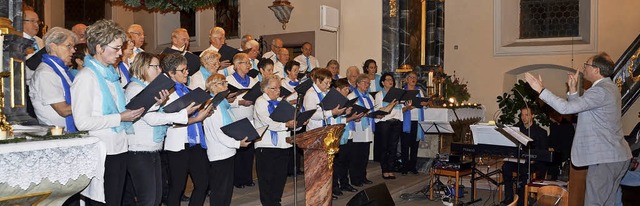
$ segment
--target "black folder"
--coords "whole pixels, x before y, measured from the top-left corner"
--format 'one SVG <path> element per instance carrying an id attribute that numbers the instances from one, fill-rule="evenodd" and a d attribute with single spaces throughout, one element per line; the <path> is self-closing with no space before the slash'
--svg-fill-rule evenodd
<path id="1" fill-rule="evenodd" d="M 229 91 L 227 90 L 222 92 L 221 92 L 215 95 L 211 101 L 213 108 L 215 108 L 226 98 L 229 93 Z"/>
<path id="2" fill-rule="evenodd" d="M 261 96 L 263 93 L 260 87 L 260 84 L 255 84 L 242 98 L 245 100 L 255 102 L 257 98 Z"/>
<path id="3" fill-rule="evenodd" d="M 375 98 L 375 95 L 379 92 L 369 92 L 370 95 Z"/>
<path id="4" fill-rule="evenodd" d="M 134 97 L 131 100 L 124 108 L 134 110 L 143 107 L 146 112 L 156 103 L 155 96 L 156 98 L 161 90 L 169 90 L 175 86 L 175 82 L 165 75 L 158 75 L 155 79 L 138 94 Z"/>
<path id="5" fill-rule="evenodd" d="M 393 102 L 393 100 L 404 101 L 411 100 L 419 94 L 419 90 L 404 90 L 396 88 L 391 88 L 384 98 L 383 99 L 384 102 Z"/>
<path id="6" fill-rule="evenodd" d="M 296 118 L 297 123 L 296 127 L 300 127 L 304 124 L 303 123 L 310 119 L 313 114 L 314 114 L 316 110 L 315 109 L 311 110 L 308 110 L 304 112 L 297 112 L 296 114 L 296 108 L 286 101 L 280 101 L 280 102 L 274 110 L 269 116 L 273 121 L 285 123 L 293 119 L 295 113 L 297 116 L 297 120 Z"/>
<path id="7" fill-rule="evenodd" d="M 246 92 L 247 92 L 251 89 L 241 89 L 234 86 L 230 84 L 228 84 L 228 87 L 229 93 L 237 93 L 238 95 L 243 93 Z"/>
<path id="8" fill-rule="evenodd" d="M 195 102 L 196 105 L 204 103 L 210 99 L 212 98 L 211 95 L 200 88 L 196 88 L 185 95 L 177 99 L 171 103 L 165 106 L 164 109 L 165 112 L 170 113 L 177 112 L 185 108 L 193 102 Z"/>
<path id="9" fill-rule="evenodd" d="M 361 113 L 366 113 L 370 112 L 370 109 L 368 109 L 365 107 L 358 105 L 353 105 L 352 108 L 351 113 L 347 115 L 347 117 L 351 117 L 352 116 L 356 113 L 363 114 Z"/>
<path id="10" fill-rule="evenodd" d="M 245 138 L 246 137 L 248 137 L 248 141 L 252 141 L 261 137 L 261 136 L 247 118 L 243 118 L 243 119 L 237 121 L 229 124 L 220 128 L 224 134 L 228 136 L 237 140 L 241 140 Z"/>
<path id="11" fill-rule="evenodd" d="M 372 118 L 376 118 L 379 114 L 380 115 L 384 116 L 389 114 L 389 112 L 381 110 L 377 110 L 377 111 L 372 112 L 367 115 Z"/>
<path id="12" fill-rule="evenodd" d="M 303 95 L 313 86 L 313 81 L 310 79 L 308 79 L 302 82 L 297 86 L 294 89 L 298 94 Z"/>
<path id="13" fill-rule="evenodd" d="M 252 78 L 256 78 L 260 72 L 258 70 L 254 69 L 250 69 L 248 73 L 246 74 L 248 75 Z"/>
<path id="14" fill-rule="evenodd" d="M 292 94 L 293 94 L 292 92 L 285 88 L 286 87 L 281 86 L 280 89 L 280 97 L 287 97 Z"/>
<path id="15" fill-rule="evenodd" d="M 416 107 L 417 108 L 421 108 L 424 107 L 420 104 L 423 102 L 427 102 L 431 99 L 430 98 L 420 97 L 414 97 L 412 100 L 412 106 Z"/>
<path id="16" fill-rule="evenodd" d="M 349 99 L 333 88 L 330 89 L 330 90 L 323 99 L 320 103 L 321 108 L 326 111 L 326 110 L 330 110 L 334 109 L 339 104 L 341 108 L 345 106 Z"/>
<path id="17" fill-rule="evenodd" d="M 218 53 L 222 56 L 221 57 L 219 61 L 221 62 L 225 60 L 229 60 L 233 65 L 233 59 L 234 55 L 238 53 L 240 51 L 225 44 L 219 49 Z"/>

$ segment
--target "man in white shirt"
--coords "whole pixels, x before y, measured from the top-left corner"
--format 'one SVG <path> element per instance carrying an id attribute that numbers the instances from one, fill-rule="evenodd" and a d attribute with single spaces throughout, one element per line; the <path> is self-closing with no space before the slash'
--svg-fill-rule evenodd
<path id="1" fill-rule="evenodd" d="M 144 43 L 145 38 L 144 31 L 141 25 L 137 24 L 133 24 L 128 27 L 127 34 L 128 32 L 131 36 L 132 40 L 134 43 L 134 55 L 144 51 L 142 48 L 145 42 Z"/>
<path id="2" fill-rule="evenodd" d="M 33 52 L 27 54 L 27 59 L 31 57 L 34 53 L 41 49 L 45 46 L 43 41 L 40 37 L 36 36 L 39 31 L 40 20 L 37 13 L 31 8 L 26 8 L 23 14 L 23 37 L 32 41 L 33 41 Z"/>
<path id="3" fill-rule="evenodd" d="M 290 59 L 289 56 L 289 51 L 285 48 L 280 48 L 277 57 L 278 61 L 274 63 L 274 74 L 278 75 L 280 78 L 284 78 L 287 76 L 285 71 L 284 68 L 284 67 Z"/>
<path id="4" fill-rule="evenodd" d="M 162 52 L 163 54 L 174 53 L 179 53 L 183 55 L 187 60 L 187 67 L 189 71 L 189 76 L 196 73 L 200 69 L 201 63 L 200 65 L 200 60 L 198 56 L 188 51 L 190 37 L 187 30 L 183 28 L 177 28 L 172 32 L 171 36 L 172 46 L 165 48 Z"/>
<path id="5" fill-rule="evenodd" d="M 268 53 L 263 54 L 262 58 L 268 58 L 272 60 L 274 62 L 278 62 L 277 55 L 278 51 L 282 48 L 283 48 L 283 42 L 280 38 L 276 38 L 272 40 L 271 47 L 271 51 L 267 52 Z"/>
<path id="6" fill-rule="evenodd" d="M 209 34 L 210 42 L 210 47 L 204 50 L 212 50 L 218 52 L 222 56 L 220 60 L 220 69 L 226 69 L 231 65 L 231 61 L 236 53 L 239 51 L 230 47 L 225 44 L 226 39 L 225 34 L 225 30 L 221 27 L 215 27 L 210 30 Z"/>
<path id="7" fill-rule="evenodd" d="M 85 31 L 87 28 L 88 27 L 84 24 L 80 23 L 75 25 L 74 25 L 71 30 L 73 32 L 78 36 L 78 44 L 81 43 L 86 43 L 85 35 Z"/>
<path id="8" fill-rule="evenodd" d="M 308 42 L 304 42 L 302 46 L 302 54 L 294 58 L 294 60 L 300 63 L 300 73 L 306 73 L 311 71 L 312 69 L 320 66 L 317 58 L 311 55 L 313 50 L 312 45 L 312 44 Z"/>

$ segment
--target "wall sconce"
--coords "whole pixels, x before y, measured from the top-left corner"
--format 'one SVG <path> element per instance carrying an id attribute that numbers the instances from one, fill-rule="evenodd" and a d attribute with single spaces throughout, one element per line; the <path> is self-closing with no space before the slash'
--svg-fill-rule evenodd
<path id="1" fill-rule="evenodd" d="M 294 8 L 290 3 L 288 0 L 275 0 L 274 2 L 273 0 L 273 4 L 274 5 L 267 7 L 273 11 L 277 19 L 283 24 L 282 27 L 284 31 L 286 28 L 286 23 L 288 23 L 291 15 L 291 12 Z"/>

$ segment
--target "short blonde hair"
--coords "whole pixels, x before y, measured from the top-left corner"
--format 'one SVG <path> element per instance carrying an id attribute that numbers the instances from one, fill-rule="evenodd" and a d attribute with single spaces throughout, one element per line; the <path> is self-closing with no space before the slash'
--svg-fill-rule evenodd
<path id="1" fill-rule="evenodd" d="M 206 50 L 201 53 L 200 61 L 201 65 L 208 65 L 213 63 L 211 62 L 218 61 L 221 57 L 221 56 L 218 52 L 211 50 Z"/>
<path id="2" fill-rule="evenodd" d="M 234 65 L 235 65 L 242 61 L 243 59 L 248 58 L 249 58 L 247 54 L 245 53 L 238 53 L 234 55 L 233 60 Z"/>
<path id="3" fill-rule="evenodd" d="M 146 81 L 145 76 L 147 72 L 147 68 L 148 68 L 153 58 L 159 59 L 156 55 L 148 52 L 142 52 L 138 54 L 137 54 L 130 68 L 130 72 L 133 76 L 133 77 Z"/>
<path id="4" fill-rule="evenodd" d="M 108 44 L 117 39 L 121 39 L 123 42 L 127 40 L 126 34 L 123 29 L 119 26 L 112 20 L 102 19 L 89 26 L 85 32 L 88 48 L 90 55 L 97 55 L 96 46 L 99 45 L 104 48 Z"/>

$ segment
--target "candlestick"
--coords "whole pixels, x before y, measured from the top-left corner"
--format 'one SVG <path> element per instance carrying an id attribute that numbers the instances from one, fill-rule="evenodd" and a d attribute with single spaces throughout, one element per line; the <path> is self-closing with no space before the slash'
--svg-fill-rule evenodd
<path id="1" fill-rule="evenodd" d="M 62 135 L 63 131 L 63 129 L 64 127 L 55 126 L 54 128 L 51 128 L 51 134 L 54 136 Z"/>

